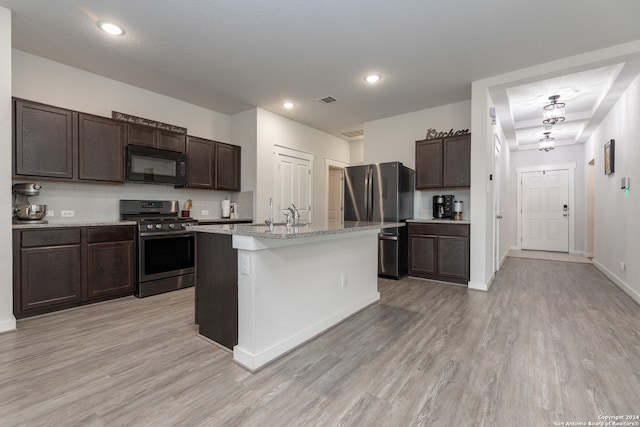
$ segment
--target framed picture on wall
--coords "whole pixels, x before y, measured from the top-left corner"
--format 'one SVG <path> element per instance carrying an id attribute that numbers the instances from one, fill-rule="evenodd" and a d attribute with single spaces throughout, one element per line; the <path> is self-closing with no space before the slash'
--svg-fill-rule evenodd
<path id="1" fill-rule="evenodd" d="M 612 138 L 609 142 L 605 143 L 604 148 L 604 171 L 606 175 L 614 174 L 614 162 L 615 142 Z"/>

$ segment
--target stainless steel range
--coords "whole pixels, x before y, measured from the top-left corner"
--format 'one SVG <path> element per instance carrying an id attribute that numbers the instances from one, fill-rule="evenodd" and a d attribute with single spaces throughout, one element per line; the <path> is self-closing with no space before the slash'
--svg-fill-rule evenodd
<path id="1" fill-rule="evenodd" d="M 189 230 L 189 226 L 197 224 L 197 219 L 179 217 L 179 201 L 139 200 L 120 200 L 120 219 L 125 220 L 135 220 L 138 224 L 138 277 L 135 295 L 139 297 L 145 297 L 195 285 L 195 232 Z"/>

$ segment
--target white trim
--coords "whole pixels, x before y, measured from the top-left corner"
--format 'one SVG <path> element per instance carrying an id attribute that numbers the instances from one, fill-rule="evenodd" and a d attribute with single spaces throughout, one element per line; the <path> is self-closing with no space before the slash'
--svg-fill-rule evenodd
<path id="1" fill-rule="evenodd" d="M 553 171 L 562 170 L 568 170 L 569 190 L 569 253 L 576 253 L 575 248 L 575 214 L 573 211 L 575 208 L 575 177 L 576 163 L 571 163 L 567 164 L 535 166 L 516 168 L 517 181 L 516 182 L 517 193 L 516 220 L 516 228 L 517 238 L 516 250 L 522 250 L 522 191 L 521 187 L 522 177 L 522 173 L 531 172 Z"/>
<path id="2" fill-rule="evenodd" d="M 325 224 L 328 224 L 329 193 L 330 186 L 329 181 L 329 177 L 330 167 L 338 168 L 343 169 L 349 166 L 349 164 L 344 162 L 328 158 L 325 158 Z M 344 197 L 344 171 L 341 191 L 342 193 L 342 197 Z M 341 224 L 344 220 L 344 212 L 343 210 L 342 215 Z"/>
<path id="3" fill-rule="evenodd" d="M 15 317 L 12 314 L 11 318 L 3 321 L 0 321 L 0 333 L 14 331 L 17 329 Z"/>
<path id="4" fill-rule="evenodd" d="M 624 292 L 632 298 L 636 303 L 640 304 L 640 293 L 637 292 L 614 274 L 597 261 L 592 259 L 592 264 L 606 276 L 618 287 Z"/>

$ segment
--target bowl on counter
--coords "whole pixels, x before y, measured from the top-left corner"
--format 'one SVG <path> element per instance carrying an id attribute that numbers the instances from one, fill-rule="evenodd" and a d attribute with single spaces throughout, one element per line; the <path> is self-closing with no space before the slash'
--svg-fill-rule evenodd
<path id="1" fill-rule="evenodd" d="M 46 216 L 47 212 L 47 205 L 31 204 L 24 204 L 15 206 L 15 217 L 20 220 L 41 220 Z"/>

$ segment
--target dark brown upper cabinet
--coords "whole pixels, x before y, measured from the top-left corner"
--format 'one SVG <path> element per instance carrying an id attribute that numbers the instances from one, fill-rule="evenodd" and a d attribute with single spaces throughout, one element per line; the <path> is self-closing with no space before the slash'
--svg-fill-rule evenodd
<path id="1" fill-rule="evenodd" d="M 187 172 L 187 187 L 214 189 L 214 175 L 213 171 L 214 165 L 215 141 L 212 141 L 196 137 L 188 136 L 186 140 Z"/>
<path id="2" fill-rule="evenodd" d="M 241 157 L 241 147 L 233 145 L 196 137 L 188 136 L 186 140 L 187 170 L 187 187 L 212 189 L 228 191 L 240 191 Z"/>
<path id="3" fill-rule="evenodd" d="M 169 131 L 142 125 L 130 124 L 127 124 L 127 143 L 131 145 L 145 146 L 147 147 L 184 153 L 185 151 L 185 137 L 184 135 Z"/>
<path id="4" fill-rule="evenodd" d="M 14 104 L 14 175 L 19 176 L 31 176 L 55 178 L 73 179 L 74 140 L 76 135 L 74 125 L 74 113 L 69 110 L 23 100 L 15 99 Z"/>
<path id="5" fill-rule="evenodd" d="M 124 182 L 124 123 L 112 119 L 91 115 L 20 99 L 14 99 L 14 176 L 19 177 L 25 176 L 56 179 L 113 182 Z"/>
<path id="6" fill-rule="evenodd" d="M 107 118 L 79 113 L 78 118 L 78 179 L 83 180 L 118 182 L 124 182 L 124 145 L 125 123 Z"/>
<path id="7" fill-rule="evenodd" d="M 240 175 L 241 169 L 241 147 L 224 143 L 216 142 L 214 149 L 214 158 L 215 162 L 214 175 L 215 173 L 214 185 L 216 190 L 240 191 L 241 187 Z"/>
<path id="8" fill-rule="evenodd" d="M 416 189 L 455 188 L 470 187 L 470 167 L 471 145 L 471 134 L 466 135 L 427 140 L 416 141 L 416 157 L 415 161 L 416 181 Z"/>

